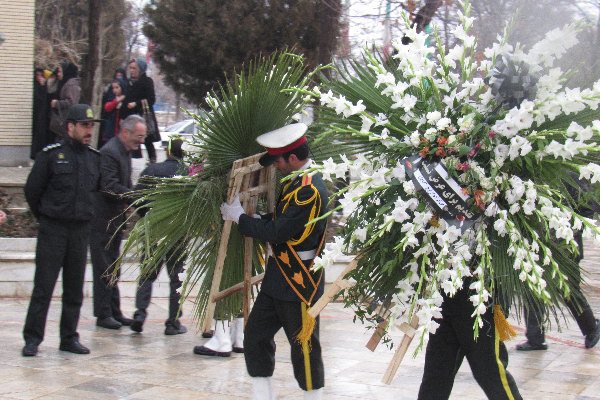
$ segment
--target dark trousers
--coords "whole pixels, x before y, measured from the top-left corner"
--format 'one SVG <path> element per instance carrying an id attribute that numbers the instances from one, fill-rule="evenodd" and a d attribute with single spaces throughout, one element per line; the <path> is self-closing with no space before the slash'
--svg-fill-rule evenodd
<path id="1" fill-rule="evenodd" d="M 300 387 L 304 390 L 315 390 L 324 387 L 324 369 L 319 338 L 319 319 L 318 319 L 309 345 L 310 351 L 305 359 L 302 347 L 297 341 L 295 337 L 302 327 L 301 302 L 294 302 L 280 301 L 260 292 L 256 299 L 246 325 L 244 341 L 244 354 L 247 370 L 251 377 L 271 377 L 275 367 L 275 357 L 276 345 L 274 339 L 275 334 L 283 327 L 291 347 L 291 358 L 295 377 Z M 310 377 L 306 376 L 305 364 L 310 373 Z"/>
<path id="2" fill-rule="evenodd" d="M 596 318 L 587 300 L 580 289 L 581 277 L 579 273 L 575 278 L 573 292 L 570 299 L 565 301 L 565 303 L 576 321 L 581 332 L 585 336 L 595 331 L 596 327 Z M 543 326 L 544 315 L 538 310 L 526 310 L 524 311 L 526 324 L 526 336 L 529 343 L 533 345 L 538 345 L 545 342 L 545 336 Z M 574 238 L 578 245 L 579 249 L 579 254 L 576 260 L 578 264 L 583 258 L 583 240 L 581 231 L 575 231 Z"/>
<path id="3" fill-rule="evenodd" d="M 68 222 L 41 217 L 40 221 L 36 249 L 36 267 L 34 279 L 34 286 L 27 314 L 23 334 L 26 343 L 38 344 L 43 341 L 47 316 L 51 299 L 61 268 L 63 272 L 62 312 L 60 323 L 60 334 L 61 342 L 67 342 L 78 338 L 77 328 L 83 297 L 83 288 L 89 236 L 89 222 Z"/>
<path id="4" fill-rule="evenodd" d="M 448 399 L 453 386 L 456 370 L 457 361 L 464 355 L 468 361 L 474 377 L 489 399 L 499 400 L 506 399 L 522 399 L 514 380 L 506 368 L 508 363 L 508 353 L 495 328 L 493 318 L 493 313 L 491 307 L 483 316 L 485 326 L 481 327 L 476 341 L 473 336 L 473 306 L 469 299 L 469 291 L 463 288 L 451 298 L 444 297 L 444 302 L 442 306 L 442 319 L 435 319 L 440 325 L 435 334 L 430 334 L 425 357 L 424 372 L 418 398 L 422 400 L 435 400 Z"/>
<path id="5" fill-rule="evenodd" d="M 119 231 L 114 237 L 109 233 L 94 231 L 91 236 L 90 247 L 93 268 L 94 314 L 97 318 L 102 319 L 110 317 L 120 317 L 123 315 L 120 308 L 120 293 L 116 281 L 112 283 L 114 268 L 114 263 L 119 256 L 122 235 Z M 117 281 L 120 276 L 120 268 L 116 273 Z"/>
<path id="6" fill-rule="evenodd" d="M 174 323 L 178 318 L 180 295 L 177 290 L 181 287 L 182 283 L 178 275 L 183 271 L 184 262 L 182 258 L 178 260 L 176 256 L 169 254 L 166 261 L 167 269 L 170 281 L 169 314 L 166 323 Z M 147 309 L 151 300 L 153 284 L 157 278 L 161 270 L 162 264 L 155 269 L 145 278 L 141 278 L 136 291 L 136 316 L 141 316 L 145 319 L 147 315 Z"/>

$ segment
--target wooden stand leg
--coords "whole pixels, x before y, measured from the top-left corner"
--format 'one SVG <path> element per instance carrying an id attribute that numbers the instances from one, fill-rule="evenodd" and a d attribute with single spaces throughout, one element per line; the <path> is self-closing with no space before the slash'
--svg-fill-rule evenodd
<path id="1" fill-rule="evenodd" d="M 388 320 L 384 319 L 380 321 L 367 344 L 366 343 L 366 348 L 373 352 L 377 347 L 384 335 L 388 324 Z"/>
<path id="2" fill-rule="evenodd" d="M 252 281 L 252 262 L 254 250 L 253 239 L 250 237 L 244 237 L 244 280 L 243 303 L 242 311 L 244 318 L 244 324 L 248 319 L 250 309 L 252 286 L 251 279 Z M 252 214 L 256 211 L 257 201 L 257 197 L 251 197 L 248 201 L 246 209 L 248 214 Z"/>
<path id="3" fill-rule="evenodd" d="M 320 313 L 335 297 L 341 290 L 348 288 L 355 284 L 343 278 L 346 276 L 346 275 L 357 267 L 357 261 L 355 258 L 344 270 L 325 292 L 321 298 L 308 310 L 308 314 L 315 319 Z"/>
<path id="4" fill-rule="evenodd" d="M 404 323 L 399 327 L 405 334 L 402 340 L 400 345 L 397 349 L 385 373 L 382 381 L 386 384 L 390 385 L 401 363 L 416 332 L 416 329 L 418 325 L 418 317 L 413 316 L 410 324 Z"/>

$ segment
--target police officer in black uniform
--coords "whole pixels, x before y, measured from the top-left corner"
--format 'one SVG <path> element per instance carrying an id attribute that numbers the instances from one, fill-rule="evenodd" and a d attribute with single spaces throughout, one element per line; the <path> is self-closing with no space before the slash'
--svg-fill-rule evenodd
<path id="1" fill-rule="evenodd" d="M 186 333 L 187 329 L 178 319 L 180 295 L 177 290 L 183 285 L 178 275 L 183 271 L 184 257 L 180 251 L 174 251 L 166 256 L 166 262 L 170 283 L 169 310 L 168 318 L 165 323 L 165 335 L 173 335 Z M 151 164 L 141 173 L 140 181 L 136 186 L 136 190 L 147 189 L 149 184 L 144 181 L 143 177 L 169 178 L 186 171 L 182 163 L 183 155 L 183 139 L 174 139 L 169 141 L 166 160 L 160 163 Z M 152 294 L 152 287 L 160 272 L 161 264 L 147 276 L 141 277 L 137 287 L 136 296 L 136 309 L 130 329 L 136 332 L 142 332 Z M 149 210 L 145 207 L 140 207 L 137 212 L 143 216 Z"/>
<path id="2" fill-rule="evenodd" d="M 301 174 L 285 184 L 279 199 L 274 214 L 257 218 L 244 214 L 238 198 L 231 204 L 224 203 L 221 209 L 224 220 L 236 221 L 242 234 L 270 243 L 273 253 L 268 260 L 262 285 L 247 322 L 244 341 L 245 359 L 248 372 L 253 379 L 253 399 L 274 399 L 270 380 L 275 368 L 275 348 L 274 335 L 283 327 L 291 347 L 291 357 L 296 380 L 303 390 L 305 399 L 321 399 L 324 382 L 324 370 L 319 339 L 319 319 L 313 320 L 307 313 L 307 309 L 319 299 L 323 292 L 324 280 L 323 271 L 311 271 L 314 258 L 321 254 L 326 224 L 325 220 L 307 224 L 311 220 L 326 213 L 328 198 L 326 187 L 319 174 L 312 176 Z M 258 137 L 257 142 L 267 148 L 267 153 L 259 160 L 263 166 L 273 165 L 284 175 L 310 167 L 309 151 L 304 134 L 307 128 L 303 123 L 289 125 Z"/>
<path id="3" fill-rule="evenodd" d="M 33 290 L 23 332 L 25 345 L 22 351 L 22 356 L 35 356 L 44 337 L 45 326 L 49 305 L 60 270 L 63 269 L 63 281 L 62 312 L 60 324 L 60 350 L 80 354 L 89 354 L 89 349 L 80 343 L 77 328 L 83 297 L 83 287 L 91 220 L 93 216 L 92 195 L 98 188 L 99 174 L 98 166 L 99 156 L 97 151 L 89 146 L 95 121 L 100 122 L 93 115 L 91 108 L 85 104 L 77 104 L 70 108 L 67 115 L 67 136 L 58 143 L 47 146 L 36 156 L 35 163 L 28 177 L 25 187 L 25 196 L 31 211 L 35 215 L 39 222 L 36 252 L 36 267 Z"/>

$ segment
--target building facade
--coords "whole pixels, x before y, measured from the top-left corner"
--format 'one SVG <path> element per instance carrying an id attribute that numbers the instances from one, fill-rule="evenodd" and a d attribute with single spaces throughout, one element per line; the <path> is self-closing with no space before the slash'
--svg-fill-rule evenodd
<path id="1" fill-rule="evenodd" d="M 35 0 L 0 0 L 0 34 L 4 40 L 0 47 L 0 166 L 8 166 L 27 165 L 29 161 L 29 152 L 31 141 L 33 99 L 34 39 L 35 9 Z"/>

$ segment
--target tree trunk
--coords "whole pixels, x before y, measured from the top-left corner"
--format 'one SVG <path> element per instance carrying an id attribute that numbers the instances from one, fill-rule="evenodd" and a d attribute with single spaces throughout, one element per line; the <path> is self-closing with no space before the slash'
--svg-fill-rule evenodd
<path id="1" fill-rule="evenodd" d="M 439 8 L 442 4 L 444 0 L 426 0 L 425 5 L 421 7 L 415 16 L 414 23 L 416 26 L 418 32 L 422 32 L 425 28 L 431 21 L 434 15 Z"/>
<path id="2" fill-rule="evenodd" d="M 88 18 L 88 54 L 86 66 L 84 83 L 82 89 L 82 99 L 90 104 L 94 110 L 96 115 L 100 114 L 101 87 L 102 65 L 100 61 L 102 48 L 101 28 L 102 6 L 102 0 L 88 0 L 89 11 Z M 98 138 L 99 134 L 97 129 L 95 129 L 92 143 L 98 143 Z"/>

